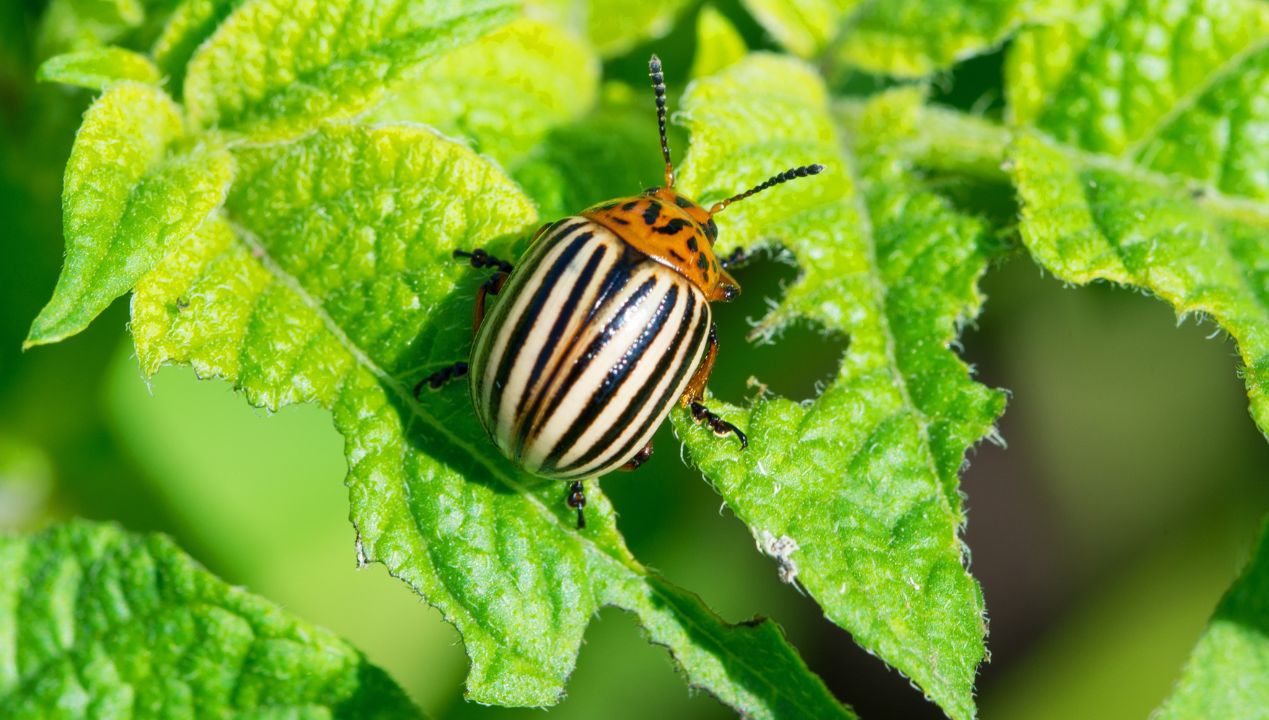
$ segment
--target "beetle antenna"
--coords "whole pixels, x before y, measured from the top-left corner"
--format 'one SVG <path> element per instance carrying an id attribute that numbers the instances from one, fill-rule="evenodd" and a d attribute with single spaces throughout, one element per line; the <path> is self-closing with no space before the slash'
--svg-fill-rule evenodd
<path id="1" fill-rule="evenodd" d="M 792 168 L 778 174 L 744 192 L 716 203 L 709 210 L 710 214 L 716 214 L 720 212 L 732 203 L 745 199 L 757 193 L 793 179 L 818 174 L 824 170 L 825 166 L 821 164 L 814 164 Z"/>
<path id="2" fill-rule="evenodd" d="M 654 53 L 649 62 L 649 72 L 653 86 L 657 111 L 661 149 L 665 164 L 665 187 L 672 188 L 674 184 L 674 171 L 671 159 L 667 136 L 666 103 L 666 90 L 661 62 Z"/>

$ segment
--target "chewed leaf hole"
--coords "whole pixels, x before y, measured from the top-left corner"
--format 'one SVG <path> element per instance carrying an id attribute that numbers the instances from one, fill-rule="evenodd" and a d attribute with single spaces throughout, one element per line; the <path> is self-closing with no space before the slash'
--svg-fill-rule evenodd
<path id="1" fill-rule="evenodd" d="M 728 402 L 740 403 L 763 392 L 772 393 L 796 401 L 813 400 L 837 373 L 848 345 L 846 337 L 811 321 L 801 321 L 780 329 L 770 341 L 750 340 L 754 325 L 782 300 L 786 289 L 796 281 L 799 273 L 797 266 L 787 261 L 789 255 L 778 249 L 756 253 L 745 266 L 730 270 L 743 289 L 740 298 L 730 303 L 719 303 L 713 307 L 720 345 L 719 354 L 709 384 L 710 392 Z"/>

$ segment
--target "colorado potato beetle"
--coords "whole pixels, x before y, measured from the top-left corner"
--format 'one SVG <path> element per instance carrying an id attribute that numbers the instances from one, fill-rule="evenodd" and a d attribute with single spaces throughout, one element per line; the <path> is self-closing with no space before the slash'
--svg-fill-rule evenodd
<path id="1" fill-rule="evenodd" d="M 654 54 L 649 62 L 665 169 L 664 185 L 634 196 L 608 201 L 539 229 L 526 253 L 515 266 L 480 249 L 453 253 L 476 267 L 496 270 L 476 293 L 473 345 L 469 361 L 452 364 L 425 377 L 414 390 L 439 389 L 449 381 L 468 374 L 470 393 L 480 422 L 499 449 L 517 465 L 538 476 L 569 481 L 568 505 L 576 509 L 579 529 L 585 527 L 583 481 L 619 469 L 635 469 L 652 454 L 651 437 L 677 401 L 719 435 L 735 434 L 743 451 L 749 443 L 743 431 L 710 411 L 700 402 L 719 347 L 709 303 L 734 299 L 741 290 L 727 269 L 747 259 L 742 249 L 720 259 L 712 250 L 719 231 L 712 217 L 733 203 L 788 180 L 820 173 L 823 165 L 798 166 L 706 209 L 676 192 L 666 130 L 666 89 L 660 61 Z M 492 294 L 501 298 L 486 314 L 486 300 Z"/>

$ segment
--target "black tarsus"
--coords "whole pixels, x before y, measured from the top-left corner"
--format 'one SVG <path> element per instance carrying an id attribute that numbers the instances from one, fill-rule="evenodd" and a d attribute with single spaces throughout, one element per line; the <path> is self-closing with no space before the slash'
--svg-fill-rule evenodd
<path id="1" fill-rule="evenodd" d="M 571 483 L 567 500 L 568 506 L 577 510 L 577 529 L 585 529 L 586 526 L 585 521 L 584 510 L 586 503 L 586 499 L 583 484 L 581 480 L 576 480 Z"/>
<path id="2" fill-rule="evenodd" d="M 716 435 L 734 434 L 740 439 L 742 451 L 748 448 L 747 435 L 734 425 L 724 420 L 716 414 L 708 410 L 705 406 L 698 402 L 692 402 L 690 408 L 693 418 L 698 422 L 705 422 Z"/>
<path id="3" fill-rule="evenodd" d="M 660 141 L 662 153 L 665 164 L 665 187 L 672 188 L 674 184 L 674 172 L 668 143 L 667 130 L 666 89 L 661 61 L 654 53 L 649 60 L 649 74 L 652 80 L 657 111 Z"/>
<path id="4" fill-rule="evenodd" d="M 720 212 L 732 203 L 745 199 L 759 192 L 794 179 L 818 174 L 824 170 L 825 166 L 821 164 L 814 164 L 803 166 L 795 167 L 778 174 L 744 192 L 714 204 L 709 211 L 711 215 Z"/>
<path id="5" fill-rule="evenodd" d="M 469 252 L 459 249 L 454 250 L 453 255 L 456 258 L 469 258 L 471 266 L 475 268 L 496 267 L 502 272 L 506 273 L 510 273 L 513 268 L 512 264 L 506 261 L 500 259 L 490 254 L 482 248 L 476 248 Z"/>
<path id="6" fill-rule="evenodd" d="M 751 259 L 747 252 L 744 248 L 738 247 L 724 257 L 718 258 L 719 264 L 723 269 L 729 269 L 733 267 L 741 267 L 748 263 Z"/>
<path id="7" fill-rule="evenodd" d="M 468 362 L 460 361 L 444 367 L 423 378 L 414 386 L 413 393 L 417 399 L 425 386 L 434 391 L 439 389 L 449 382 L 467 375 L 469 368 Z"/>

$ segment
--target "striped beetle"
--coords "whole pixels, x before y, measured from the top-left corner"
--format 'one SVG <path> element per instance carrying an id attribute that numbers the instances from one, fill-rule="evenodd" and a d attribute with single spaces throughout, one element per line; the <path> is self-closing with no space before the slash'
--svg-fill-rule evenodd
<path id="1" fill-rule="evenodd" d="M 474 343 L 469 362 L 457 362 L 422 379 L 414 390 L 438 389 L 450 380 L 469 375 L 470 394 L 482 425 L 499 449 L 522 468 L 539 476 L 570 481 L 568 505 L 577 510 L 578 528 L 585 528 L 583 481 L 616 469 L 637 469 L 652 453 L 651 437 L 677 401 L 718 435 L 736 434 L 743 451 L 749 443 L 743 431 L 710 411 L 700 402 L 717 354 L 717 339 L 709 303 L 733 299 L 741 290 L 726 269 L 748 259 L 742 249 L 720 259 L 712 252 L 718 229 L 713 216 L 732 203 L 789 180 L 821 172 L 823 165 L 798 166 L 706 209 L 676 192 L 666 132 L 666 90 L 660 60 L 653 54 L 650 63 L 666 182 L 637 196 L 609 201 L 540 228 L 517 267 L 480 249 L 453 252 L 476 267 L 497 270 L 478 290 L 475 304 Z M 488 295 L 503 297 L 487 314 Z"/>

